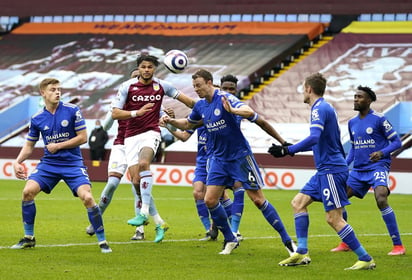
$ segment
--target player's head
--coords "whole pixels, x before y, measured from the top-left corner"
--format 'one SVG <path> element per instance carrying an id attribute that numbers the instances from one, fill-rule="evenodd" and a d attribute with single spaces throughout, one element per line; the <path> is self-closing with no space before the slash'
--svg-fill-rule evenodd
<path id="1" fill-rule="evenodd" d="M 369 87 L 366 86 L 364 87 L 360 85 L 357 88 L 358 91 L 362 91 L 366 93 L 368 95 L 372 102 L 376 101 L 377 100 L 375 92 Z"/>
<path id="2" fill-rule="evenodd" d="M 222 90 L 230 93 L 234 95 L 236 95 L 237 91 L 237 85 L 238 79 L 233 75 L 229 74 L 224 76 L 221 78 L 221 86 L 220 86 Z"/>
<path id="3" fill-rule="evenodd" d="M 154 56 L 150 55 L 142 54 L 137 58 L 137 65 L 138 69 L 142 63 L 145 62 L 149 62 L 153 64 L 156 68 L 159 65 L 158 58 Z"/>
<path id="4" fill-rule="evenodd" d="M 46 78 L 41 81 L 39 85 L 39 89 L 41 94 L 45 101 L 46 105 L 49 104 L 56 104 L 60 101 L 61 91 L 60 85 L 60 81 L 54 78 Z"/>
<path id="5" fill-rule="evenodd" d="M 304 85 L 304 90 L 306 90 L 310 87 L 312 92 L 316 94 L 318 96 L 322 97 L 324 94 L 326 86 L 326 80 L 322 74 L 318 73 L 314 73 L 305 78 Z"/>
<path id="6" fill-rule="evenodd" d="M 205 98 L 205 97 L 213 95 L 214 88 L 213 83 L 213 75 L 208 71 L 204 69 L 201 69 L 197 71 L 192 75 L 192 79 L 193 87 L 196 92 L 200 98 Z"/>
<path id="7" fill-rule="evenodd" d="M 41 92 L 45 90 L 49 85 L 53 85 L 60 84 L 60 81 L 54 78 L 46 78 L 42 80 L 39 85 L 39 89 Z"/>
<path id="8" fill-rule="evenodd" d="M 138 76 L 140 82 L 145 83 L 150 83 L 152 80 L 155 71 L 157 66 L 160 64 L 155 56 L 148 55 L 144 55 L 142 54 L 137 58 L 137 62 Z"/>
<path id="9" fill-rule="evenodd" d="M 369 111 L 370 107 L 370 104 L 375 101 L 376 101 L 376 94 L 370 89 L 372 88 L 366 87 L 358 86 L 356 91 L 354 95 L 354 110 L 357 111 L 365 113 Z"/>

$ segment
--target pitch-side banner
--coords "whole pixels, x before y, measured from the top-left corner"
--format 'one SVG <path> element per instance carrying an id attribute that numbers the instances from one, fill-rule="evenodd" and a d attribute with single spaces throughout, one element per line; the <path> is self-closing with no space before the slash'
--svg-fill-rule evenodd
<path id="1" fill-rule="evenodd" d="M 300 190 L 314 173 L 316 171 L 309 169 L 293 169 L 271 168 L 260 168 L 265 185 L 265 189 Z M 151 169 L 154 175 L 154 185 L 173 186 L 191 186 L 194 175 L 194 166 L 164 165 L 152 165 Z M 405 172 L 394 172 L 390 174 L 390 188 L 392 193 L 405 194 L 412 194 L 412 188 L 410 188 L 408 184 L 411 180 L 412 174 Z M 0 179 L 15 179 L 12 163 L 12 160 L 4 159 L 0 159 L 1 172 L 0 173 Z M 27 160 L 24 164 L 29 173 L 35 169 L 38 161 L 34 160 Z M 127 173 L 126 176 L 122 178 L 122 183 L 129 183 L 129 177 Z"/>

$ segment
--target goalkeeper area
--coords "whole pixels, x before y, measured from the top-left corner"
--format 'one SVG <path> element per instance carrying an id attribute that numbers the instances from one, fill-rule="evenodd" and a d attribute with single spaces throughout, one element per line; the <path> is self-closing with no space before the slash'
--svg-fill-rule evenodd
<path id="1" fill-rule="evenodd" d="M 289 256 L 278 234 L 269 226 L 261 213 L 246 196 L 244 213 L 240 225 L 240 231 L 244 238 L 239 247 L 229 255 L 219 255 L 224 237 L 219 233 L 218 241 L 199 241 L 205 233 L 198 216 L 190 187 L 154 186 L 153 193 L 159 213 L 170 226 L 162 243 L 154 243 L 155 231 L 153 220 L 145 227 L 145 241 L 130 241 L 135 228 L 125 222 L 134 216 L 133 199 L 130 184 L 121 184 L 114 195 L 112 202 L 103 216 L 107 240 L 114 252 L 110 254 L 102 254 L 97 244 L 97 239 L 86 234 L 85 230 L 89 223 L 86 211 L 78 198 L 73 197 L 67 186 L 62 181 L 49 196 L 41 192 L 36 199 L 37 213 L 35 227 L 36 247 L 32 249 L 12 250 L 8 248 L 24 236 L 21 215 L 21 192 L 25 182 L 14 180 L 2 180 L 0 211 L 1 220 L 0 239 L 0 279 L 116 279 L 210 279 L 329 279 L 333 278 L 342 279 L 409 279 L 412 268 L 412 223 L 411 214 L 412 195 L 391 194 L 388 200 L 396 215 L 402 239 L 408 253 L 402 256 L 388 256 L 392 243 L 372 194 L 368 193 L 364 200 L 353 198 L 347 208 L 349 221 L 362 244 L 373 257 L 377 266 L 374 271 L 343 271 L 358 260 L 353 252 L 331 253 L 330 249 L 336 247 L 341 240 L 325 220 L 325 214 L 321 203 L 314 203 L 309 208 L 310 221 L 308 246 L 312 261 L 307 267 L 279 267 L 278 262 Z M 292 208 L 289 203 L 297 191 L 287 190 L 265 190 L 264 194 L 277 210 L 292 238 L 296 240 Z M 93 195 L 97 201 L 105 183 L 93 183 Z"/>

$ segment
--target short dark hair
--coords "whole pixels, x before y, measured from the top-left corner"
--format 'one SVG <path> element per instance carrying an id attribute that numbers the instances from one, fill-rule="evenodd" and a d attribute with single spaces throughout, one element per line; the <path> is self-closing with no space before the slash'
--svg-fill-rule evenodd
<path id="1" fill-rule="evenodd" d="M 208 71 L 204 69 L 199 69 L 192 75 L 192 79 L 194 80 L 198 78 L 203 78 L 207 83 L 207 81 L 211 81 L 213 84 L 213 75 Z"/>
<path id="2" fill-rule="evenodd" d="M 159 65 L 158 58 L 154 56 L 150 55 L 146 55 L 142 54 L 143 55 L 138 56 L 136 62 L 137 62 L 137 66 L 138 68 L 140 64 L 144 61 L 152 62 L 156 67 Z"/>
<path id="3" fill-rule="evenodd" d="M 362 91 L 368 94 L 373 102 L 377 100 L 375 92 L 369 87 L 366 86 L 364 87 L 360 85 L 357 88 L 357 90 Z"/>
<path id="4" fill-rule="evenodd" d="M 237 84 L 238 80 L 237 77 L 231 74 L 227 74 L 229 75 L 226 75 L 222 77 L 221 78 L 221 84 L 225 82 L 232 82 L 236 84 Z"/>
<path id="5" fill-rule="evenodd" d="M 309 75 L 305 80 L 305 86 L 309 86 L 313 89 L 314 93 L 318 95 L 319 96 L 323 96 L 325 91 L 326 85 L 326 80 L 324 76 L 320 73 L 316 73 Z"/>

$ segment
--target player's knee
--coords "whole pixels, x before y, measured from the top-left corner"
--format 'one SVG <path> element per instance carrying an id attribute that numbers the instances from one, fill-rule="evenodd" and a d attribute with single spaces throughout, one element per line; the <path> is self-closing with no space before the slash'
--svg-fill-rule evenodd
<path id="1" fill-rule="evenodd" d="M 204 192 L 200 191 L 195 189 L 194 191 L 193 189 L 193 196 L 195 200 L 203 200 L 204 198 Z"/>
<path id="2" fill-rule="evenodd" d="M 378 208 L 382 210 L 383 209 L 389 206 L 387 201 L 387 197 L 383 196 L 380 196 L 376 197 L 376 203 Z"/>

